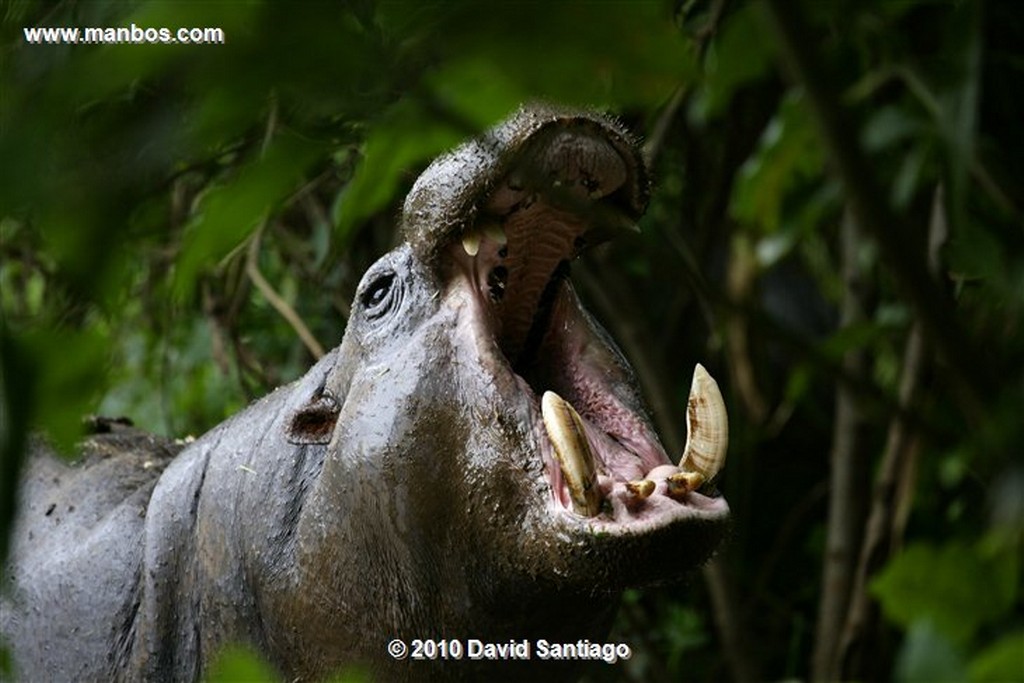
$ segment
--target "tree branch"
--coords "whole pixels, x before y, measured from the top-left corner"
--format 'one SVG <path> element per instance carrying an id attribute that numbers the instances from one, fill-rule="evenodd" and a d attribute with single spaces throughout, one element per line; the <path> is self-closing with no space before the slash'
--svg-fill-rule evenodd
<path id="1" fill-rule="evenodd" d="M 758 383 L 751 350 L 750 317 L 732 310 L 726 317 L 726 347 L 729 359 L 729 367 L 735 389 L 741 404 L 754 424 L 763 425 L 771 410 Z M 748 307 L 752 304 L 759 271 L 750 241 L 738 235 L 731 240 L 727 268 L 727 288 L 729 300 Z"/>
<path id="2" fill-rule="evenodd" d="M 319 359 L 324 356 L 325 351 L 296 312 L 284 299 L 280 297 L 260 272 L 258 266 L 258 260 L 261 238 L 266 222 L 264 221 L 251 238 L 246 261 L 246 272 L 250 279 L 272 306 L 289 324 L 295 331 L 315 359 Z"/>
<path id="3" fill-rule="evenodd" d="M 864 448 L 866 420 L 857 397 L 845 383 L 839 382 L 836 388 L 835 417 L 830 462 L 829 504 L 825 553 L 822 574 L 822 589 L 811 669 L 811 681 L 835 680 L 830 671 L 845 619 L 853 576 L 862 516 L 861 493 L 866 476 L 866 462 Z M 859 262 L 862 239 L 856 220 L 847 211 L 841 223 L 841 256 L 844 285 L 839 327 L 843 329 L 863 323 L 866 319 L 866 283 Z M 862 378 L 868 373 L 867 355 L 862 348 L 853 348 L 844 353 L 842 365 L 850 375 Z"/>
<path id="4" fill-rule="evenodd" d="M 907 498 L 912 496 L 916 456 L 921 438 L 916 429 L 902 417 L 917 400 L 927 358 L 927 351 L 922 326 L 919 321 L 912 328 L 905 346 L 899 392 L 900 404 L 905 410 L 895 415 L 890 425 L 885 450 L 874 486 L 871 509 L 860 553 L 848 610 L 839 646 L 831 663 L 830 678 L 834 680 L 863 678 L 869 663 L 865 657 L 875 650 L 870 644 L 877 619 L 877 607 L 868 594 L 867 587 L 872 577 L 888 560 L 902 536 Z M 943 208 L 943 194 L 941 186 L 935 191 L 929 235 L 929 267 L 936 271 L 939 267 L 939 250 L 947 237 L 948 229 Z"/>
<path id="5" fill-rule="evenodd" d="M 657 119 L 647 142 L 643 145 L 642 154 L 645 163 L 649 169 L 653 169 L 655 163 L 662 149 L 669 130 L 686 98 L 690 91 L 687 83 L 679 86 Z M 693 37 L 693 48 L 698 62 L 704 58 L 709 41 L 716 33 L 726 4 L 725 0 L 714 0 L 706 25 Z"/>

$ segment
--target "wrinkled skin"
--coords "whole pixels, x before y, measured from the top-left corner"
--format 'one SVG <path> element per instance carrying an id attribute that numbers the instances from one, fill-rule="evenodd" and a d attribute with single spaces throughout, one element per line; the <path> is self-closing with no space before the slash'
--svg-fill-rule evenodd
<path id="1" fill-rule="evenodd" d="M 643 213 L 648 183 L 635 148 L 617 125 L 598 116 L 535 106 L 436 162 L 421 177 L 405 202 L 403 244 L 373 265 L 361 280 L 343 342 L 297 381 L 270 394 L 187 446 L 121 427 L 86 441 L 84 461 L 70 468 L 38 449 L 26 473 L 1 626 L 24 680 L 195 680 L 225 643 L 242 642 L 262 653 L 287 680 L 316 680 L 346 666 L 362 665 L 382 680 L 494 680 L 533 677 L 563 681 L 577 672 L 572 664 L 392 660 L 384 648 L 391 638 L 477 638 L 492 642 L 544 638 L 554 642 L 600 641 L 607 633 L 623 588 L 678 578 L 710 556 L 729 515 L 724 500 L 693 493 L 679 500 L 666 496 L 663 483 L 646 501 L 629 500 L 622 483 L 669 461 L 651 427 L 628 364 L 573 294 L 567 264 L 585 243 L 603 239 Z M 578 409 L 601 472 L 602 508 L 593 518 L 574 513 L 539 411 L 540 394 L 554 389 Z M 509 242 L 484 237 L 474 258 L 461 239 L 497 223 Z"/>

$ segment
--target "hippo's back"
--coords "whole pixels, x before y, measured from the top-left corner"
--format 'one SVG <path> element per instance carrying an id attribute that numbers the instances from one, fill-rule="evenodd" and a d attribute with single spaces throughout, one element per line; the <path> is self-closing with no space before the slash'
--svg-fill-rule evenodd
<path id="1" fill-rule="evenodd" d="M 10 561 L 3 590 L 0 631 L 15 657 L 15 675 L 22 680 L 95 680 L 115 678 L 118 661 L 127 656 L 138 605 L 143 530 L 148 501 L 160 474 L 182 446 L 177 443 L 110 421 L 97 421 L 100 433 L 91 436 L 82 444 L 82 459 L 70 466 L 59 460 L 43 442 L 34 442 L 19 491 L 19 506 L 12 538 Z"/>

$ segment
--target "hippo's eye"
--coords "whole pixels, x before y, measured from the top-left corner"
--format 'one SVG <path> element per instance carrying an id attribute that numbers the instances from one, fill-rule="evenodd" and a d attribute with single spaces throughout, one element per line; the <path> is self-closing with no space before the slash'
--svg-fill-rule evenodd
<path id="1" fill-rule="evenodd" d="M 392 293 L 395 275 L 392 271 L 381 275 L 371 282 L 362 295 L 361 300 L 364 307 L 370 317 L 378 317 L 388 311 L 391 307 L 393 298 Z"/>

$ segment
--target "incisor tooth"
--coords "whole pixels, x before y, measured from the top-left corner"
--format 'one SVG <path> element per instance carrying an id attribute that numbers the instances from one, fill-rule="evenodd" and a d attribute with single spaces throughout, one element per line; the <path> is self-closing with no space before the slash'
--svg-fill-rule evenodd
<path id="1" fill-rule="evenodd" d="M 481 234 L 474 229 L 465 233 L 462 238 L 462 245 L 467 255 L 472 256 L 476 256 L 479 251 L 481 240 Z"/>
<path id="2" fill-rule="evenodd" d="M 687 443 L 679 464 L 680 469 L 685 473 L 697 473 L 706 481 L 711 480 L 722 468 L 725 462 L 728 443 L 728 418 L 723 398 L 716 382 L 699 363 L 695 367 L 687 409 Z"/>
<path id="3" fill-rule="evenodd" d="M 583 427 L 582 419 L 571 405 L 552 391 L 546 391 L 542 398 L 542 418 L 563 474 L 567 482 L 574 511 L 578 514 L 590 517 L 595 516 L 600 508 L 600 497 L 593 457 Z"/>
<path id="4" fill-rule="evenodd" d="M 686 495 L 700 486 L 705 480 L 702 474 L 695 472 L 679 472 L 666 478 L 667 492 L 670 496 L 677 497 Z"/>
<path id="5" fill-rule="evenodd" d="M 648 479 L 643 479 L 641 480 L 629 481 L 626 485 L 627 490 L 638 499 L 644 499 L 650 496 L 653 492 L 655 488 L 655 482 Z"/>

